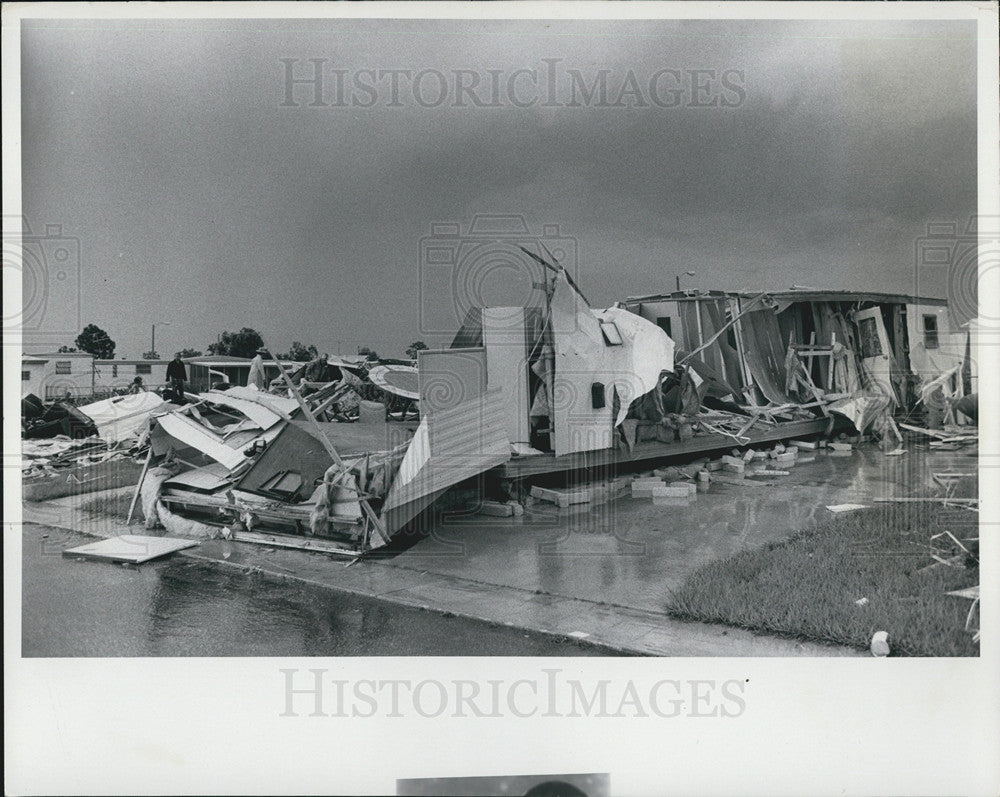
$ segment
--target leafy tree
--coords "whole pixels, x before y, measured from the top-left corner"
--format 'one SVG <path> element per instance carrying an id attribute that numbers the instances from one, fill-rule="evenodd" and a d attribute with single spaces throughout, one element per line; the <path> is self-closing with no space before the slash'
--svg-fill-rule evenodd
<path id="1" fill-rule="evenodd" d="M 160 359 L 159 353 L 154 350 L 150 350 L 143 353 L 142 356 L 143 359 L 151 360 L 155 360 Z"/>
<path id="2" fill-rule="evenodd" d="M 377 360 L 378 356 L 376 352 L 372 349 L 366 346 L 358 347 L 357 353 L 361 356 L 365 356 L 369 360 Z"/>
<path id="3" fill-rule="evenodd" d="M 278 359 L 302 362 L 307 362 L 317 358 L 319 355 L 318 348 L 314 345 L 304 346 L 300 341 L 293 341 L 291 348 L 288 353 L 278 355 Z"/>
<path id="4" fill-rule="evenodd" d="M 264 342 L 260 333 L 251 328 L 245 327 L 237 332 L 223 331 L 219 341 L 211 344 L 207 347 L 209 354 L 218 355 L 225 355 L 250 358 L 254 357 L 259 349 L 264 347 Z"/>
<path id="5" fill-rule="evenodd" d="M 429 348 L 424 342 L 419 340 L 410 344 L 406 351 L 407 356 L 411 359 L 416 359 L 418 351 L 425 350 Z"/>
<path id="6" fill-rule="evenodd" d="M 191 348 L 186 348 L 178 352 L 174 355 L 181 358 L 197 357 L 202 356 L 202 351 Z"/>
<path id="7" fill-rule="evenodd" d="M 58 353 L 73 353 L 78 350 L 74 347 L 70 347 L 66 345 L 59 346 Z"/>
<path id="8" fill-rule="evenodd" d="M 99 359 L 113 359 L 116 344 L 103 329 L 92 323 L 85 327 L 75 341 L 77 348 L 81 351 L 87 352 Z"/>

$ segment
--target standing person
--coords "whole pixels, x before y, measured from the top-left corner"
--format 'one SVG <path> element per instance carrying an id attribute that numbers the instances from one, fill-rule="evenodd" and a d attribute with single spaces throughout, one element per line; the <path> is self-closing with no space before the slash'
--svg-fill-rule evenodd
<path id="1" fill-rule="evenodd" d="M 184 383 L 186 380 L 186 372 L 185 367 L 178 352 L 168 365 L 166 374 L 171 390 L 175 393 L 177 398 L 183 400 L 184 396 Z"/>

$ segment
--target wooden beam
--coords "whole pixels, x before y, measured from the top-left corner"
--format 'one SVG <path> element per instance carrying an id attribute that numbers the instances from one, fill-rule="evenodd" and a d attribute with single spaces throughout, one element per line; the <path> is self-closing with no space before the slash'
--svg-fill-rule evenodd
<path id="1" fill-rule="evenodd" d="M 514 458 L 490 471 L 502 478 L 521 478 L 549 473 L 569 472 L 597 468 L 608 468 L 647 461 L 732 449 L 733 439 L 722 435 L 707 434 L 696 436 L 688 440 L 666 443 L 653 441 L 637 443 L 629 450 L 610 448 L 586 452 L 579 452 L 558 457 L 551 453 Z M 785 422 L 763 429 L 748 431 L 747 436 L 749 441 L 741 445 L 752 445 L 820 433 L 824 431 L 829 421 L 825 418 L 813 418 L 808 420 Z"/>
<path id="2" fill-rule="evenodd" d="M 152 456 L 152 445 L 150 445 L 145 462 L 130 505 L 126 521 L 126 525 L 130 524 L 140 495 L 140 491 L 149 468 Z"/>

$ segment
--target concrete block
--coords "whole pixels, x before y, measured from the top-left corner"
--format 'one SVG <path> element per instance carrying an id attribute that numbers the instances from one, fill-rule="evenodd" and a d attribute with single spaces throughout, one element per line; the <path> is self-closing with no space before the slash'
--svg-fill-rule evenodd
<path id="1" fill-rule="evenodd" d="M 773 461 L 776 466 L 788 466 L 796 464 L 797 458 L 795 454 L 791 452 L 785 452 L 775 457 Z"/>
<path id="2" fill-rule="evenodd" d="M 514 515 L 515 511 L 510 504 L 487 500 L 480 503 L 477 514 L 500 517 L 509 517 Z"/>
<path id="3" fill-rule="evenodd" d="M 676 482 L 672 482 L 666 485 L 669 488 L 675 489 L 683 492 L 689 496 L 696 496 L 697 492 L 697 487 L 693 482 L 681 481 Z"/>
<path id="4" fill-rule="evenodd" d="M 801 450 L 816 450 L 818 444 L 814 441 L 792 440 L 790 445 L 795 447 Z"/>
<path id="5" fill-rule="evenodd" d="M 562 489 L 544 488 L 536 486 L 531 488 L 531 495 L 535 498 L 555 504 L 562 508 L 576 504 L 587 503 L 591 501 L 590 491 L 586 489 Z"/>
<path id="6" fill-rule="evenodd" d="M 707 463 L 705 469 L 710 472 L 716 472 L 722 470 L 723 464 L 721 460 L 712 460 Z"/>
<path id="7" fill-rule="evenodd" d="M 743 474 L 745 471 L 745 467 L 742 462 L 736 463 L 730 463 L 728 462 L 723 464 L 723 471 L 730 473 Z"/>
<path id="8" fill-rule="evenodd" d="M 722 465 L 724 469 L 730 469 L 726 466 L 730 466 L 733 468 L 738 468 L 742 470 L 745 466 L 743 458 L 726 455 L 721 458 Z"/>
<path id="9" fill-rule="evenodd" d="M 513 512 L 513 516 L 517 517 L 519 516 L 523 516 L 524 512 L 524 508 L 520 502 L 514 500 L 510 500 L 505 503 L 512 508 Z"/>
<path id="10" fill-rule="evenodd" d="M 843 452 L 847 451 L 848 452 L 852 450 L 853 446 L 849 443 L 835 442 L 830 442 L 829 447 L 832 451 Z"/>

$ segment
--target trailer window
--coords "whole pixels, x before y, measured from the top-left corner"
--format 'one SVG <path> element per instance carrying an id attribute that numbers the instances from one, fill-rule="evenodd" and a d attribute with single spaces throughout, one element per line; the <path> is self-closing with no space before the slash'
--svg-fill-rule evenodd
<path id="1" fill-rule="evenodd" d="M 71 361 L 56 361 L 55 366 L 55 374 L 71 374 Z"/>
<path id="2" fill-rule="evenodd" d="M 924 344 L 926 349 L 937 349 L 939 345 L 937 319 L 936 315 L 923 315 L 924 339 Z"/>
<path id="3" fill-rule="evenodd" d="M 614 322 L 600 322 L 601 331 L 607 345 L 612 346 L 617 346 L 624 345 L 618 328 Z"/>

